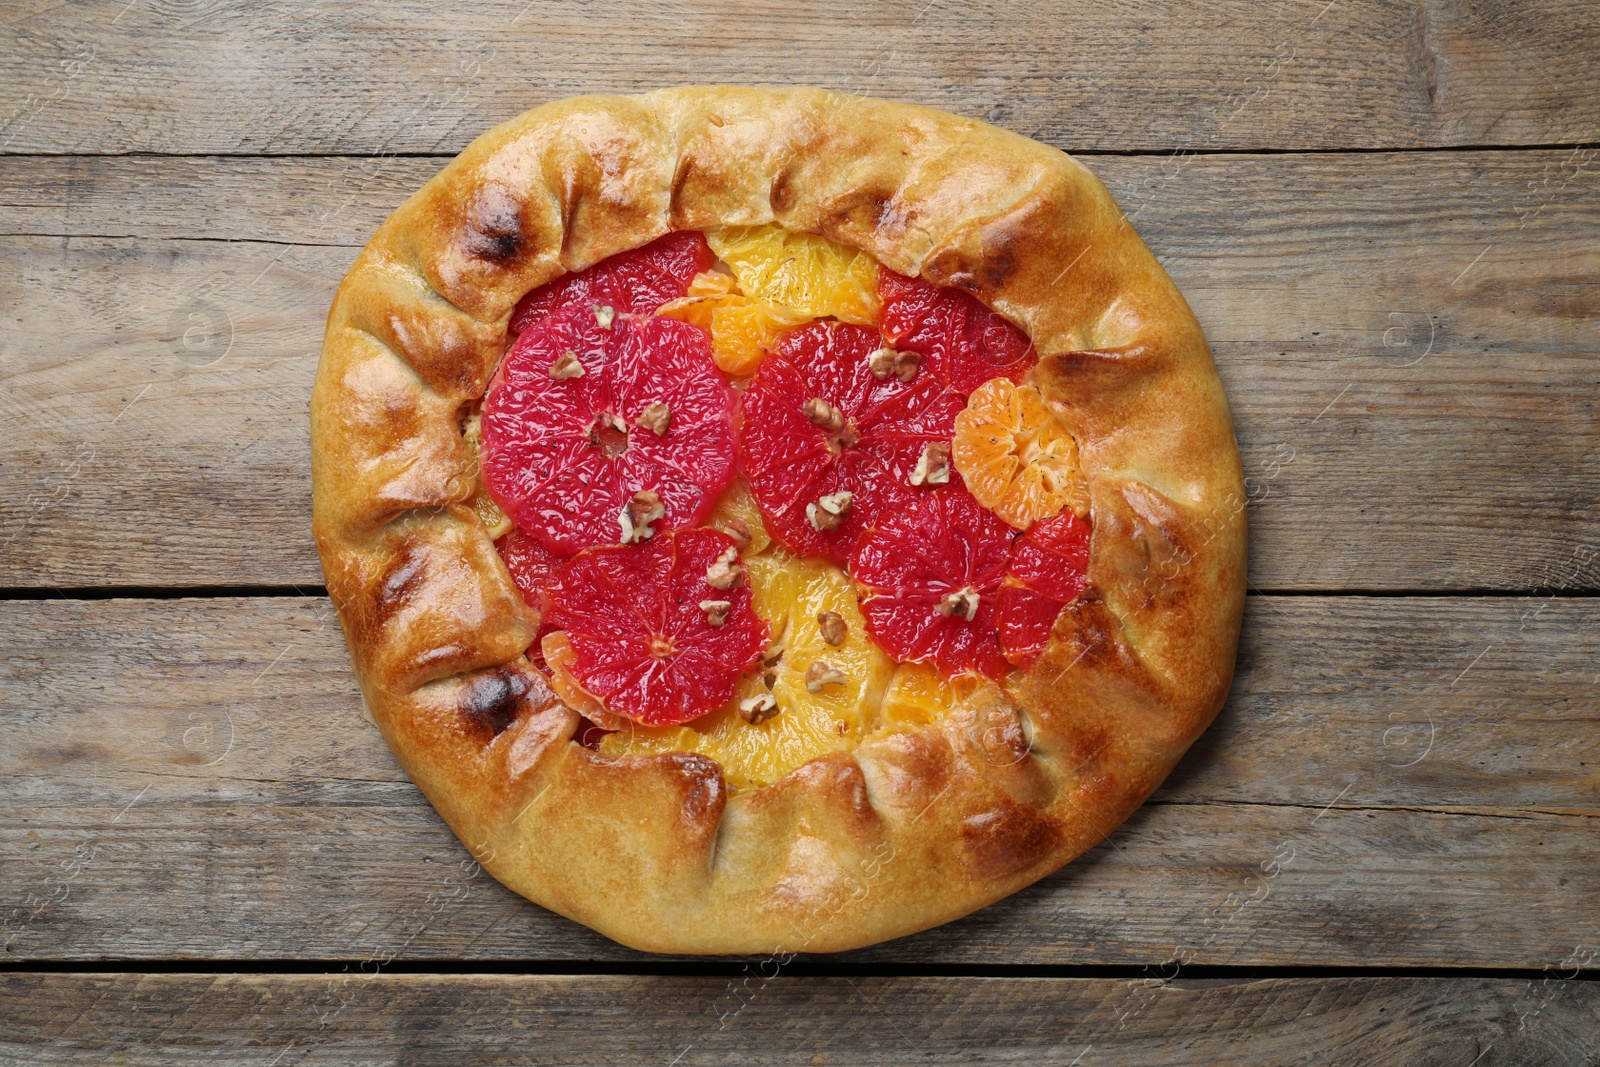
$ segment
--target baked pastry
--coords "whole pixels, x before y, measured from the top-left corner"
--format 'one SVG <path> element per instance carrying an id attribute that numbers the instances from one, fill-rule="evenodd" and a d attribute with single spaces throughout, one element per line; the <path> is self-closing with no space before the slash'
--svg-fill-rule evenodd
<path id="1" fill-rule="evenodd" d="M 1061 152 L 983 123 L 925 108 L 819 91 L 706 87 L 568 100 L 536 109 L 481 136 L 381 226 L 337 290 L 312 400 L 314 533 L 368 707 L 402 764 L 483 867 L 518 893 L 634 948 L 681 953 L 839 951 L 906 934 L 970 913 L 1053 871 L 1106 836 L 1152 791 L 1219 709 L 1230 683 L 1245 581 L 1244 489 L 1225 396 L 1195 318 L 1099 181 Z"/>

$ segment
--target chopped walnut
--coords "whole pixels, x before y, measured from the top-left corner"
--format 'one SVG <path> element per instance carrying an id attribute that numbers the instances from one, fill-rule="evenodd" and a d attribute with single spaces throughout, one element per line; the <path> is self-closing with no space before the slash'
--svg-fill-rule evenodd
<path id="1" fill-rule="evenodd" d="M 892 374 L 902 382 L 908 383 L 915 377 L 920 367 L 921 357 L 918 353 L 906 351 L 897 351 L 887 346 L 874 351 L 869 358 L 869 368 L 877 380 L 885 380 Z"/>
<path id="2" fill-rule="evenodd" d="M 715 589 L 725 591 L 739 586 L 744 581 L 744 569 L 739 562 L 738 547 L 728 547 L 708 568 L 706 574 L 707 582 Z"/>
<path id="3" fill-rule="evenodd" d="M 639 427 L 650 430 L 658 436 L 664 436 L 667 432 L 671 414 L 669 406 L 665 403 L 660 401 L 653 401 L 645 406 L 634 421 Z"/>
<path id="4" fill-rule="evenodd" d="M 774 667 L 780 662 L 783 657 L 785 649 L 782 645 L 771 645 L 762 653 L 761 662 L 764 667 L 770 669 Z"/>
<path id="5" fill-rule="evenodd" d="M 937 613 L 944 616 L 951 616 L 969 621 L 975 617 L 978 611 L 980 601 L 979 594 L 970 587 L 947 595 L 936 604 Z"/>
<path id="6" fill-rule="evenodd" d="M 739 701 L 739 716 L 750 725 L 757 725 L 770 719 L 777 715 L 779 710 L 774 697 L 769 693 L 762 693 Z"/>
<path id="7" fill-rule="evenodd" d="M 826 685 L 845 685 L 848 679 L 842 672 L 824 660 L 817 660 L 812 663 L 805 673 L 804 679 L 807 691 L 813 694 L 819 693 Z"/>
<path id="8" fill-rule="evenodd" d="M 664 517 L 664 507 L 657 493 L 645 490 L 635 493 L 628 504 L 619 512 L 619 523 L 622 535 L 620 540 L 624 544 L 649 541 L 655 534 L 650 525 Z"/>
<path id="9" fill-rule="evenodd" d="M 950 475 L 949 460 L 952 446 L 944 442 L 929 442 L 924 445 L 916 467 L 909 478 L 912 486 L 948 484 Z"/>
<path id="10" fill-rule="evenodd" d="M 737 518 L 726 518 L 719 521 L 717 528 L 728 534 L 735 542 L 737 548 L 742 551 L 753 541 L 753 533 L 747 523 Z"/>
<path id="11" fill-rule="evenodd" d="M 615 309 L 609 305 L 593 304 L 594 313 L 598 325 L 604 329 L 610 329 L 615 319 Z"/>
<path id="12" fill-rule="evenodd" d="M 823 611 L 818 614 L 817 618 L 819 629 L 824 640 L 831 646 L 839 646 L 846 640 L 848 633 L 848 625 L 841 614 L 834 611 Z"/>
<path id="13" fill-rule="evenodd" d="M 853 495 L 849 490 L 822 496 L 815 502 L 807 506 L 806 514 L 813 528 L 819 532 L 827 532 L 837 529 L 849 516 Z"/>
<path id="14" fill-rule="evenodd" d="M 551 365 L 548 372 L 551 378 L 559 381 L 582 377 L 585 373 L 585 369 L 579 361 L 576 353 L 571 350 L 565 350 Z"/>
<path id="15" fill-rule="evenodd" d="M 722 600 L 701 600 L 698 605 L 705 614 L 708 624 L 714 628 L 719 628 L 724 625 L 732 605 L 730 601 Z"/>
<path id="16" fill-rule="evenodd" d="M 813 397 L 805 402 L 802 409 L 807 418 L 812 424 L 830 432 L 836 433 L 842 431 L 846 426 L 844 414 L 838 407 L 819 397 Z"/>

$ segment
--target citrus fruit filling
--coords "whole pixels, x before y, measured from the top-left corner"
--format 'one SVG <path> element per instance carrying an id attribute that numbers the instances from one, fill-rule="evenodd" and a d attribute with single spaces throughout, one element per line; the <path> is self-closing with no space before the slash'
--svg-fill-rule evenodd
<path id="1" fill-rule="evenodd" d="M 886 732 L 935 723 L 980 688 L 1028 668 L 1048 645 L 1062 610 L 1086 591 L 1089 549 L 1088 494 L 1075 440 L 1032 381 L 1036 352 L 1024 332 L 965 293 L 894 273 L 862 251 L 769 224 L 671 235 L 545 284 L 521 300 L 507 329 L 511 342 L 480 408 L 462 419 L 463 441 L 483 474 L 467 504 L 490 532 L 516 586 L 542 617 L 529 657 L 584 720 L 584 743 L 606 758 L 692 751 L 717 759 L 733 788 L 760 787 L 817 758 Z"/>
<path id="2" fill-rule="evenodd" d="M 544 625 L 565 635 L 571 650 L 570 660 L 559 663 L 551 654 L 552 632 L 543 642 L 552 670 L 565 669 L 608 711 L 647 725 L 670 725 L 686 721 L 727 704 L 743 676 L 753 667 L 768 644 L 768 628 L 751 609 L 748 583 L 718 584 L 718 563 L 738 551 L 733 537 L 719 531 L 699 529 L 670 532 L 647 543 L 592 547 L 562 563 L 545 595 Z"/>
<path id="3" fill-rule="evenodd" d="M 694 277 L 712 264 L 713 256 L 702 234 L 691 231 L 673 232 L 643 247 L 614 255 L 584 270 L 569 273 L 526 294 L 514 310 L 507 329 L 513 337 L 560 309 L 593 304 L 607 305 L 619 313 L 650 313 L 669 301 L 683 297 Z"/>
<path id="4" fill-rule="evenodd" d="M 1079 469 L 1076 442 L 1051 412 L 1036 386 L 1017 384 L 1002 376 L 977 387 L 956 419 L 952 453 L 956 469 L 976 499 L 1015 528 L 1024 530 L 1068 506 L 1087 512 L 1086 486 Z"/>
<path id="5" fill-rule="evenodd" d="M 791 331 L 759 369 L 740 400 L 736 423 L 738 460 L 774 537 L 796 554 L 844 561 L 859 535 L 883 516 L 917 511 L 929 490 L 924 452 L 947 448 L 963 400 L 929 375 L 915 374 L 904 380 L 893 373 L 878 375 L 871 361 L 883 341 L 874 329 L 823 320 Z M 913 484 L 920 463 L 924 468 L 923 485 Z"/>
<path id="6" fill-rule="evenodd" d="M 933 376 L 965 395 L 999 375 L 1019 382 L 1038 360 L 1031 341 L 1021 330 L 962 291 L 939 287 L 886 270 L 878 271 L 878 288 L 882 304 L 882 330 L 896 348 L 918 353 Z"/>
<path id="7" fill-rule="evenodd" d="M 484 477 L 492 495 L 516 525 L 535 535 L 551 550 L 565 556 L 591 545 L 646 539 L 658 532 L 697 524 L 733 475 L 731 416 L 733 393 L 712 362 L 707 334 L 688 324 L 661 317 L 618 314 L 586 305 L 557 311 L 519 336 L 488 389 L 482 419 Z"/>

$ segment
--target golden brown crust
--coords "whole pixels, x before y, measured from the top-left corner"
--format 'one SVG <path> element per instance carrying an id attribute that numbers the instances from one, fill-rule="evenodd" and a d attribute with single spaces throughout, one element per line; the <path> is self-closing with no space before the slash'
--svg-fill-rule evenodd
<path id="1" fill-rule="evenodd" d="M 379 725 L 408 772 L 490 872 L 521 894 L 638 949 L 696 953 L 845 950 L 946 922 L 1009 894 L 1092 847 L 1143 801 L 1215 715 L 1230 683 L 1245 581 L 1243 487 L 1227 406 L 1207 345 L 1188 307 L 1098 181 L 1064 154 L 1015 134 L 935 110 L 820 91 L 701 87 L 551 103 L 484 134 L 391 217 L 363 251 L 335 297 L 312 403 L 315 536 L 360 680 Z M 1092 497 L 1091 593 L 1061 615 L 1049 649 L 1011 692 L 989 685 L 938 724 L 880 738 L 806 764 L 774 785 L 729 795 L 717 763 L 692 754 L 605 760 L 569 740 L 577 720 L 521 657 L 537 628 L 467 499 L 475 476 L 458 427 L 463 403 L 483 393 L 503 349 L 509 312 L 527 290 L 669 231 L 776 222 L 865 250 L 892 269 L 967 290 L 1026 329 L 1043 355 L 1037 381 L 1078 439 Z"/>

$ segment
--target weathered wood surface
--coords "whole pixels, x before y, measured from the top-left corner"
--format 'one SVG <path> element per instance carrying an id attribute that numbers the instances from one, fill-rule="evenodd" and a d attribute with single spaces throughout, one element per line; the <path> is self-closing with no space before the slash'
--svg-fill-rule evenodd
<path id="1" fill-rule="evenodd" d="M 1252 492 L 1253 583 L 1264 589 L 1595 588 L 1600 582 L 1593 532 L 1599 517 L 1596 396 L 1600 367 L 1592 326 L 1600 296 L 1600 160 L 1585 152 L 1552 152 L 1091 159 L 1189 297 L 1214 343 L 1233 402 Z M 39 159 L 12 159 L 0 173 L 0 303 L 11 309 L 0 337 L 0 586 L 319 584 L 308 532 L 307 401 L 327 304 L 355 249 L 388 210 L 440 166 L 440 159 Z"/>
<path id="2" fill-rule="evenodd" d="M 1405 1064 L 1409 1067 L 1529 1067 L 1593 1063 L 1600 1052 L 1600 984 L 1552 974 L 1536 979 L 1353 978 L 1179 981 L 1027 978 L 792 978 L 774 960 L 739 977 L 303 975 L 15 974 L 0 980 L 0 1055 L 18 1067 L 60 1063 L 203 1064 L 219 1067 L 309 1065 L 670 1064 L 687 1067 L 729 1064 L 1029 1064 L 1214 1066 L 1220 1064 Z"/>
<path id="3" fill-rule="evenodd" d="M 654 1 L 628 6 L 536 0 L 452 4 L 341 2 L 306 9 L 224 0 L 137 2 L 102 0 L 63 9 L 37 1 L 7 5 L 2 26 L 10 45 L 0 57 L 0 147 L 13 152 L 309 153 L 457 151 L 482 129 L 549 100 L 595 91 L 631 92 L 686 83 L 814 84 L 977 114 L 1068 148 L 1155 149 L 1381 147 L 1578 142 L 1600 133 L 1596 8 L 1582 0 L 1429 0 L 1418 5 L 1366 0 L 1268 5 L 1245 0 L 1124 6 L 1066 2 L 951 4 L 823 0 L 815 4 Z"/>
<path id="4" fill-rule="evenodd" d="M 1544 967 L 1599 941 L 1600 735 L 1600 601 L 1589 599 L 1252 598 L 1234 697 L 1214 728 L 1148 805 L 1086 857 L 1037 885 L 959 923 L 852 955 L 850 959 L 934 963 L 1348 965 Z M 362 715 L 335 621 L 321 599 L 12 602 L 0 618 L 0 696 L 6 742 L 0 749 L 0 935 L 8 959 L 631 959 L 639 956 L 523 902 L 482 874 L 401 772 Z"/>

